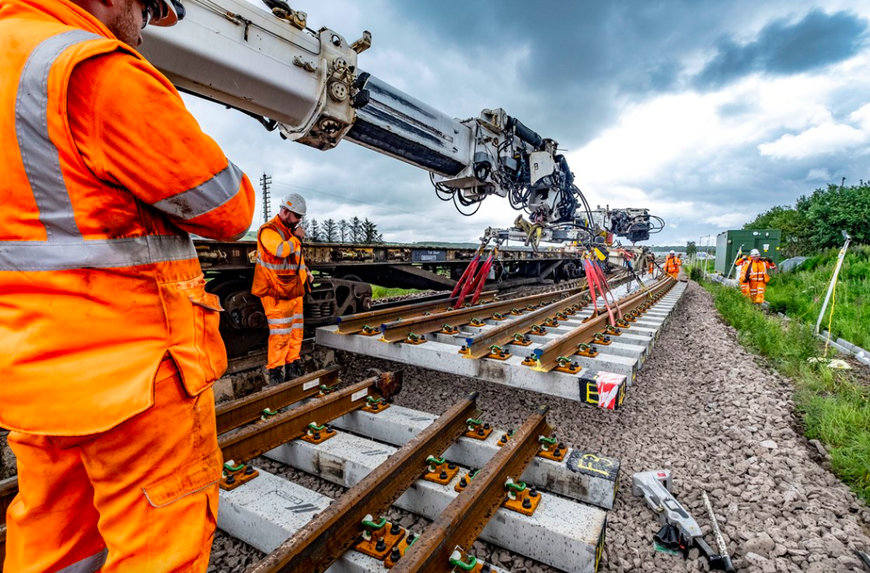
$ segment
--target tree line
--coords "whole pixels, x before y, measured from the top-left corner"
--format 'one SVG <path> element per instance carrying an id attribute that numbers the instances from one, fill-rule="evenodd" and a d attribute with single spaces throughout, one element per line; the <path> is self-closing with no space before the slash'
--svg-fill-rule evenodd
<path id="1" fill-rule="evenodd" d="M 306 232 L 306 240 L 310 242 L 343 243 L 369 244 L 383 242 L 383 236 L 378 231 L 375 223 L 366 218 L 361 220 L 357 217 L 353 217 L 350 221 L 343 219 L 336 221 L 331 218 L 319 222 L 315 219 L 303 220 L 303 227 Z"/>
<path id="2" fill-rule="evenodd" d="M 756 218 L 744 225 L 744 229 L 774 228 L 782 230 L 782 241 L 781 248 L 783 255 L 787 257 L 810 254 L 822 249 L 841 246 L 843 242 L 841 231 L 845 230 L 856 243 L 870 243 L 870 183 L 859 179 L 859 184 L 850 186 L 828 184 L 827 189 L 817 188 L 811 195 L 798 198 L 794 206 L 776 206 L 756 216 Z"/>

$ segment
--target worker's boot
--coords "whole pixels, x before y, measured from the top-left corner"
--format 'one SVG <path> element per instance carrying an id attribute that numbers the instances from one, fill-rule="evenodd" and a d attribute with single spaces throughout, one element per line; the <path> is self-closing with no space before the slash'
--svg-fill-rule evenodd
<path id="1" fill-rule="evenodd" d="M 282 383 L 284 380 L 284 367 L 281 366 L 269 369 L 268 370 L 268 385 L 274 385 Z"/>
<path id="2" fill-rule="evenodd" d="M 291 380 L 300 377 L 304 374 L 304 369 L 302 366 L 302 360 L 297 360 L 285 365 L 286 371 L 286 375 L 285 380 Z"/>

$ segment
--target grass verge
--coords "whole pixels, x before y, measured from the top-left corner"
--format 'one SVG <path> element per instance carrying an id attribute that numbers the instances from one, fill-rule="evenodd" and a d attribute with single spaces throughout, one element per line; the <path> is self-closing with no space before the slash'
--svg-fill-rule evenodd
<path id="1" fill-rule="evenodd" d="M 389 288 L 371 284 L 373 301 L 374 300 L 387 297 L 398 296 L 417 293 L 422 291 L 415 289 Z"/>
<path id="2" fill-rule="evenodd" d="M 829 249 L 810 258 L 794 272 L 773 274 L 765 296 L 771 309 L 810 324 L 815 324 L 827 291 L 837 260 L 838 249 Z M 864 348 L 870 348 L 870 245 L 853 245 L 847 252 L 837 283 L 834 313 L 831 328 L 832 333 Z M 830 305 L 822 322 L 822 328 L 828 329 Z"/>
<path id="3" fill-rule="evenodd" d="M 821 348 L 809 325 L 794 320 L 784 323 L 780 319 L 762 313 L 735 289 L 705 282 L 702 285 L 712 293 L 715 305 L 721 316 L 737 330 L 740 343 L 752 351 L 764 357 L 773 368 L 793 381 L 795 405 L 802 418 L 807 438 L 820 440 L 830 452 L 833 471 L 841 479 L 866 503 L 870 504 L 870 388 L 859 384 L 848 371 L 832 370 L 822 364 L 810 362 L 809 359 L 821 355 Z"/>

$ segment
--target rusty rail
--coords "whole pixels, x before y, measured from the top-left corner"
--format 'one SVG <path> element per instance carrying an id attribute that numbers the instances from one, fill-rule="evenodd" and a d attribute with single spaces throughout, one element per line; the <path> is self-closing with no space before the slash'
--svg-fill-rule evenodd
<path id="1" fill-rule="evenodd" d="M 609 316 L 605 313 L 592 318 L 587 322 L 560 337 L 553 340 L 533 351 L 538 363 L 531 368 L 540 371 L 550 371 L 558 365 L 560 357 L 573 355 L 577 349 L 577 345 L 581 343 L 591 343 L 595 334 L 601 330 L 607 323 Z M 657 300 L 676 283 L 671 279 L 664 279 L 644 291 L 627 296 L 617 302 L 619 309 L 624 313 L 628 312 L 651 300 Z"/>
<path id="2" fill-rule="evenodd" d="M 7 509 L 18 492 L 18 481 L 17 476 L 13 476 L 0 481 L 0 573 L 2 573 L 3 567 L 3 562 L 5 558 L 5 548 L 7 531 L 5 522 Z"/>
<path id="3" fill-rule="evenodd" d="M 221 434 L 258 419 L 266 408 L 277 410 L 314 395 L 320 391 L 320 385 L 331 385 L 337 383 L 339 376 L 339 367 L 326 368 L 283 383 L 269 387 L 243 398 L 221 404 L 216 407 L 217 433 Z"/>
<path id="4" fill-rule="evenodd" d="M 547 406 L 541 406 L 479 472 L 464 490 L 446 507 L 435 521 L 427 527 L 419 540 L 412 545 L 391 570 L 395 573 L 438 573 L 449 570 L 449 558 L 455 547 L 469 549 L 505 498 L 505 482 L 510 477 L 518 479 L 539 450 L 538 436 L 549 436 L 552 431 L 546 420 Z"/>
<path id="5" fill-rule="evenodd" d="M 469 352 L 465 357 L 477 359 L 484 357 L 489 353 L 492 345 L 502 346 L 511 342 L 516 334 L 522 334 L 528 331 L 532 325 L 541 323 L 545 319 L 551 317 L 557 313 L 575 305 L 579 306 L 583 304 L 589 293 L 587 289 L 551 305 L 537 310 L 490 329 L 476 336 L 466 338 L 466 347 Z M 614 286 L 618 286 L 633 279 L 620 275 L 610 282 Z"/>
<path id="6" fill-rule="evenodd" d="M 388 372 L 362 381 L 292 409 L 277 414 L 271 418 L 230 431 L 219 436 L 218 441 L 225 460 L 242 461 L 249 460 L 280 445 L 304 435 L 310 423 L 324 424 L 351 411 L 365 406 L 367 397 L 391 398 L 401 389 L 401 372 Z"/>
<path id="7" fill-rule="evenodd" d="M 454 327 L 468 323 L 474 318 L 488 318 L 497 313 L 509 313 L 513 309 L 523 310 L 531 306 L 544 304 L 557 303 L 563 295 L 579 290 L 579 288 L 557 293 L 542 293 L 505 301 L 501 301 L 434 314 L 427 316 L 422 316 L 381 324 L 382 340 L 389 342 L 398 342 L 407 338 L 408 334 L 425 334 L 438 331 L 446 324 Z"/>
<path id="8" fill-rule="evenodd" d="M 358 332 L 366 325 L 377 327 L 386 322 L 394 321 L 408 315 L 419 316 L 426 312 L 437 313 L 447 311 L 459 298 L 453 297 L 432 302 L 412 303 L 405 305 L 386 309 L 369 311 L 341 317 L 337 317 L 338 331 L 343 334 L 353 334 Z M 480 296 L 484 302 L 491 302 L 495 297 L 498 291 L 486 291 Z"/>
<path id="9" fill-rule="evenodd" d="M 359 534 L 361 521 L 367 514 L 380 515 L 424 472 L 428 455 L 444 452 L 467 428 L 467 419 L 476 413 L 477 391 L 453 406 L 433 423 L 390 457 L 376 469 L 315 517 L 292 537 L 251 568 L 246 573 L 289 573 L 296 572 L 317 573 L 324 571 L 355 543 Z"/>

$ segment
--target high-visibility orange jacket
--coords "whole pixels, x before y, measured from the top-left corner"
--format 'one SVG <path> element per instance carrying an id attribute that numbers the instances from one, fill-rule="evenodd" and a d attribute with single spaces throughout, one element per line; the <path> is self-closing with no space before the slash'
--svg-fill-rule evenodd
<path id="1" fill-rule="evenodd" d="M 188 394 L 200 394 L 226 367 L 226 355 L 217 330 L 219 302 L 208 293 L 188 231 L 214 239 L 233 239 L 246 231 L 254 209 L 254 192 L 247 178 L 200 129 L 170 82 L 134 50 L 117 40 L 99 20 L 69 0 L 1 0 L 0 9 L 0 163 L 3 167 L 0 191 L 0 335 L 4 348 L 0 358 L 0 426 L 34 434 L 81 435 L 104 431 L 151 407 L 155 372 L 167 352 L 175 359 Z"/>
<path id="2" fill-rule="evenodd" d="M 744 255 L 740 255 L 742 256 L 737 257 L 734 264 L 735 264 L 736 275 L 741 292 L 745 295 L 749 296 L 749 283 L 742 280 L 743 272 L 745 268 L 745 265 L 749 264 L 750 259 Z"/>
<path id="3" fill-rule="evenodd" d="M 744 263 L 739 279 L 741 284 L 742 290 L 748 286 L 748 294 L 753 303 L 759 304 L 763 303 L 767 284 L 770 279 L 767 270 L 776 266 L 771 262 L 764 260 L 754 260 L 750 259 Z"/>
<path id="4" fill-rule="evenodd" d="M 678 275 L 681 263 L 681 260 L 674 256 L 668 255 L 665 262 L 664 269 L 665 272 L 675 278 Z"/>
<path id="5" fill-rule="evenodd" d="M 252 289 L 252 293 L 260 297 L 270 296 L 282 299 L 293 299 L 304 295 L 304 289 L 308 274 L 304 261 L 301 242 L 277 215 L 259 228 L 258 235 L 258 252 Z"/>

